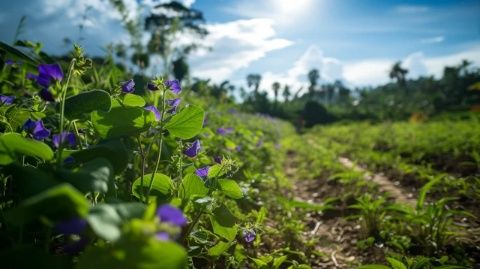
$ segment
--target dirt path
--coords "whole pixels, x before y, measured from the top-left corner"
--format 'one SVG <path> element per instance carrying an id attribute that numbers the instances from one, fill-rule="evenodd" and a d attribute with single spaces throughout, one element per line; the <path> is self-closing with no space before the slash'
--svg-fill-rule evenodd
<path id="1" fill-rule="evenodd" d="M 311 261 L 312 268 L 341 268 L 339 269 L 354 268 L 362 260 L 356 248 L 360 226 L 356 222 L 346 221 L 341 215 L 328 217 L 317 212 L 313 212 L 305 215 L 303 219 L 306 229 L 302 235 L 305 241 L 312 239 L 318 242 L 315 246 L 315 250 L 323 254 L 319 259 Z M 293 156 L 289 156 L 285 165 L 285 171 L 287 176 L 293 180 L 292 198 L 297 201 L 320 204 L 329 191 L 328 189 L 324 188 L 325 180 L 304 180 L 296 178 L 297 171 Z"/>
<path id="2" fill-rule="evenodd" d="M 407 195 L 401 188 L 397 186 L 389 179 L 382 174 L 378 173 L 372 173 L 364 169 L 357 165 L 349 159 L 344 157 L 340 157 L 339 162 L 346 167 L 355 171 L 360 172 L 364 174 L 364 180 L 371 181 L 375 183 L 379 186 L 380 191 L 391 194 L 390 195 L 396 202 L 411 205 L 409 206 L 415 207 L 416 201 L 411 194 Z"/>
<path id="3" fill-rule="evenodd" d="M 313 238 L 319 242 L 315 247 L 317 251 L 325 255 L 317 261 L 313 261 L 312 268 L 355 268 L 357 264 L 366 261 L 382 260 L 384 255 L 382 249 L 372 248 L 369 251 L 357 249 L 357 243 L 360 239 L 360 225 L 352 221 L 348 221 L 340 214 L 332 216 L 328 216 L 314 212 L 305 216 L 304 221 L 309 230 L 305 231 L 303 235 L 305 239 L 309 239 Z M 336 186 L 329 186 L 325 179 L 309 180 L 298 179 L 294 153 L 287 158 L 285 165 L 285 173 L 293 182 L 292 198 L 295 200 L 320 204 L 325 197 L 334 197 L 337 192 L 342 190 Z M 364 175 L 364 180 L 372 181 L 379 186 L 379 190 L 389 194 L 397 202 L 409 205 L 414 207 L 416 202 L 402 189 L 382 174 L 372 173 L 359 166 L 347 158 L 341 157 L 337 160 L 347 168 L 360 172 Z"/>

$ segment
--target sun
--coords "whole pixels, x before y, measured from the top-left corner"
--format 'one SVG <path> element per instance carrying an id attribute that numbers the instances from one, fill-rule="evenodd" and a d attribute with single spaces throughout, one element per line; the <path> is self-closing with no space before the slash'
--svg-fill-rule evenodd
<path id="1" fill-rule="evenodd" d="M 312 6 L 314 2 L 314 0 L 271 0 L 271 4 L 276 7 L 276 12 L 280 13 L 281 15 L 288 16 L 295 16 L 304 14 L 309 11 L 309 10 Z"/>

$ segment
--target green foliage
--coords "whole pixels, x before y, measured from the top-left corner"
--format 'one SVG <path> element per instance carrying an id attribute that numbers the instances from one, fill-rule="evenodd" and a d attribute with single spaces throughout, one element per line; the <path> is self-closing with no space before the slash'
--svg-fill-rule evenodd
<path id="1" fill-rule="evenodd" d="M 52 222 L 68 219 L 74 217 L 84 216 L 87 214 L 89 207 L 89 202 L 83 197 L 84 196 L 69 184 L 61 184 L 31 197 L 23 201 L 15 208 L 8 212 L 6 218 L 8 220 L 16 225 L 21 225 L 40 218 L 45 218 Z"/>
<path id="2" fill-rule="evenodd" d="M 172 117 L 170 121 L 166 124 L 165 128 L 173 135 L 180 138 L 184 139 L 188 139 L 193 137 L 199 133 L 202 127 L 204 118 L 204 112 L 201 108 L 194 106 L 188 106 L 177 114 Z"/>
<path id="3" fill-rule="evenodd" d="M 39 141 L 22 137 L 19 133 L 7 133 L 0 136 L 0 164 L 5 165 L 9 164 L 19 159 L 20 157 L 25 156 L 34 157 L 46 161 L 53 159 L 53 151 L 45 144 Z"/>
<path id="4" fill-rule="evenodd" d="M 70 97 L 65 100 L 65 116 L 71 120 L 80 118 L 86 114 L 88 114 L 94 111 L 109 111 L 111 106 L 111 100 L 109 95 L 107 92 L 100 90 L 92 90 L 75 95 Z"/>
<path id="5" fill-rule="evenodd" d="M 135 107 L 114 107 L 108 112 L 100 112 L 94 111 L 91 115 L 91 120 L 94 127 L 100 137 L 106 139 L 106 138 L 111 139 L 130 135 L 134 136 L 139 134 L 147 129 L 153 120 L 153 114 L 141 108 Z"/>

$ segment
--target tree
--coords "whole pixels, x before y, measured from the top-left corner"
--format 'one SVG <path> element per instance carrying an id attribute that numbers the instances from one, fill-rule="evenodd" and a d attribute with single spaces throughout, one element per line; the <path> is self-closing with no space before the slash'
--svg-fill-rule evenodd
<path id="1" fill-rule="evenodd" d="M 259 86 L 261 81 L 261 75 L 259 74 L 248 74 L 246 80 L 247 78 L 247 84 L 249 88 L 251 88 L 253 87 L 255 93 L 258 93 Z"/>
<path id="2" fill-rule="evenodd" d="M 130 48 L 132 48 L 133 52 L 131 60 L 133 64 L 137 65 L 141 71 L 148 67 L 149 63 L 149 58 L 142 43 L 142 29 L 140 20 L 137 18 L 131 18 L 129 11 L 122 0 L 110 0 L 110 2 L 118 11 L 120 13 L 124 28 L 126 29 L 130 36 L 131 40 Z"/>
<path id="3" fill-rule="evenodd" d="M 406 84 L 406 75 L 408 72 L 408 70 L 401 67 L 401 61 L 397 61 L 392 67 L 390 71 L 389 76 L 390 78 L 396 80 L 397 84 L 401 86 L 405 86 Z"/>
<path id="4" fill-rule="evenodd" d="M 291 96 L 290 87 L 287 85 L 285 85 L 283 91 L 282 95 L 283 95 L 285 102 L 288 102 L 289 100 L 290 94 Z"/>
<path id="5" fill-rule="evenodd" d="M 309 71 L 308 75 L 308 79 L 310 83 L 310 85 L 308 89 L 310 98 L 311 97 L 313 97 L 314 92 L 317 85 L 320 78 L 320 75 L 318 70 L 317 69 L 313 69 Z"/>
<path id="6" fill-rule="evenodd" d="M 275 103 L 277 103 L 279 91 L 281 86 L 280 87 L 280 83 L 276 82 L 275 81 L 272 85 L 272 88 L 273 90 Z"/>
<path id="7" fill-rule="evenodd" d="M 145 29 L 152 34 L 147 46 L 149 54 L 158 54 L 162 59 L 164 66 L 164 73 L 169 75 L 170 71 L 169 67 L 172 58 L 180 59 L 182 57 L 186 57 L 189 53 L 198 48 L 199 44 L 194 42 L 183 44 L 178 44 L 175 39 L 179 37 L 179 34 L 184 34 L 198 38 L 203 37 L 209 33 L 204 26 L 204 20 L 202 12 L 194 9 L 189 8 L 175 1 L 156 5 L 149 16 L 145 20 Z"/>
<path id="8" fill-rule="evenodd" d="M 181 82 L 188 74 L 189 72 L 189 68 L 188 64 L 185 60 L 185 57 L 182 56 L 172 62 L 173 66 L 173 74 L 175 78 Z"/>

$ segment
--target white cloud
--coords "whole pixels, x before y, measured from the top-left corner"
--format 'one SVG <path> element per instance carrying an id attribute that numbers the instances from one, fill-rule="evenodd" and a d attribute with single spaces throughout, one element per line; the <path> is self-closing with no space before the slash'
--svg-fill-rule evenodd
<path id="1" fill-rule="evenodd" d="M 429 11 L 431 9 L 427 6 L 419 5 L 400 5 L 395 7 L 395 11 L 400 14 L 407 14 L 411 15 L 425 13 Z"/>
<path id="2" fill-rule="evenodd" d="M 480 66 L 480 45 L 476 46 L 464 51 L 448 55 L 429 58 L 425 58 L 424 62 L 427 68 L 429 74 L 439 77 L 443 74 L 443 68 L 446 66 L 454 66 L 459 64 L 463 60 L 468 60 L 472 62 L 476 66 Z"/>
<path id="3" fill-rule="evenodd" d="M 388 70 L 392 65 L 394 61 L 387 59 L 369 59 L 367 60 L 358 61 L 345 64 L 344 71 L 345 69 L 344 76 L 347 81 L 355 86 L 376 85 L 382 84 L 388 82 Z"/>
<path id="4" fill-rule="evenodd" d="M 210 34 L 206 38 L 204 44 L 211 49 L 202 49 L 196 52 L 192 57 L 193 75 L 199 77 L 207 77 L 217 82 L 221 81 L 230 77 L 235 71 L 248 66 L 253 62 L 265 56 L 268 52 L 284 48 L 294 44 L 290 41 L 285 39 L 277 38 L 276 33 L 273 27 L 273 21 L 269 19 L 251 19 L 247 20 L 239 20 L 225 23 L 211 24 L 206 26 Z"/>
<path id="5" fill-rule="evenodd" d="M 321 76 L 321 82 L 332 82 L 335 80 L 342 80 L 347 86 L 372 86 L 384 84 L 390 82 L 389 71 L 393 65 L 398 59 L 385 58 L 371 59 L 366 59 L 358 61 L 341 62 L 340 60 L 329 57 L 325 57 L 321 51 L 313 45 L 305 51 L 305 52 L 293 65 L 286 73 L 278 73 L 266 72 L 262 74 L 262 88 L 270 90 L 272 83 L 276 81 L 282 84 L 287 84 L 296 89 L 302 88 L 307 90 L 308 84 L 307 73 L 314 68 L 319 69 Z M 427 57 L 421 52 L 416 52 L 406 56 L 404 59 L 400 59 L 403 67 L 409 70 L 407 77 L 412 79 L 427 75 L 432 75 L 438 78 L 442 75 L 444 67 L 457 65 L 464 59 L 472 61 L 475 66 L 480 66 L 480 46 L 476 46 L 467 50 L 449 55 L 432 57 Z M 270 96 L 273 96 L 270 91 Z"/>
<path id="6" fill-rule="evenodd" d="M 421 76 L 426 75 L 428 74 L 428 70 L 425 61 L 425 57 L 423 53 L 421 52 L 417 52 L 411 54 L 406 57 L 402 63 L 402 66 L 408 70 L 407 77 L 410 78 L 417 78 Z"/>
<path id="7" fill-rule="evenodd" d="M 262 80 L 261 85 L 262 89 L 268 90 L 270 96 L 273 96 L 273 92 L 271 92 L 271 86 L 274 82 L 278 82 L 284 85 L 286 84 L 292 87 L 294 91 L 301 89 L 306 90 L 308 86 L 308 72 L 313 69 L 319 70 L 320 76 L 320 82 L 332 82 L 343 79 L 343 67 L 340 61 L 337 59 L 329 57 L 324 57 L 323 53 L 317 46 L 312 45 L 303 53 L 290 69 L 283 73 L 264 72 L 262 75 Z"/>
<path id="8" fill-rule="evenodd" d="M 407 77 L 412 78 L 418 78 L 419 76 L 432 75 L 438 78 L 442 76 L 444 67 L 458 65 L 462 60 L 466 59 L 472 62 L 476 66 L 480 66 L 480 46 L 478 45 L 467 50 L 443 56 L 427 57 L 421 52 L 415 52 L 402 59 L 402 66 L 409 70 Z M 389 81 L 388 72 L 396 60 L 392 59 L 369 59 L 359 62 L 344 63 L 345 69 L 344 75 L 346 80 L 356 86 L 377 85 L 385 83 Z"/>
<path id="9" fill-rule="evenodd" d="M 436 37 L 425 38 L 420 40 L 421 43 L 428 44 L 440 43 L 444 41 L 445 39 L 445 37 L 443 36 L 434 36 Z"/>
<path id="10" fill-rule="evenodd" d="M 301 22 L 308 22 L 313 16 L 317 17 L 321 15 L 319 6 L 320 8 L 324 1 L 314 0 L 266 0 L 260 1 L 242 0 L 238 0 L 230 7 L 224 9 L 229 13 L 246 18 L 268 18 L 273 20 L 277 25 L 284 26 L 291 26 L 295 24 L 299 24 Z"/>

